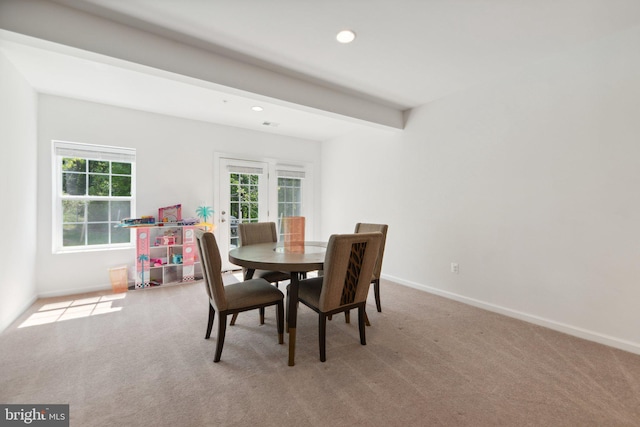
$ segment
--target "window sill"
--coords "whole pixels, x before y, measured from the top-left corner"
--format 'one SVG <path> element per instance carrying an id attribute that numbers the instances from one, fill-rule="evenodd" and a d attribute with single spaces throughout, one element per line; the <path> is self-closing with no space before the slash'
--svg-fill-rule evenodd
<path id="1" fill-rule="evenodd" d="M 84 247 L 80 248 L 58 249 L 54 249 L 52 253 L 55 255 L 73 254 L 82 253 L 103 252 L 108 251 L 135 250 L 135 244 L 130 245 L 114 247 L 100 247 L 92 248 Z"/>

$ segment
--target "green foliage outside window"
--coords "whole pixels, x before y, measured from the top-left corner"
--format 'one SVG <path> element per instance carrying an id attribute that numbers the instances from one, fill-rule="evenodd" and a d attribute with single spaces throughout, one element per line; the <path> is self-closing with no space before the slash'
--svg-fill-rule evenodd
<path id="1" fill-rule="evenodd" d="M 242 222 L 257 222 L 259 217 L 258 193 L 259 175 L 251 174 L 247 174 L 231 173 L 230 178 L 231 206 L 230 212 L 231 216 L 236 218 Z"/>
<path id="2" fill-rule="evenodd" d="M 122 219 L 130 217 L 131 213 L 132 179 L 132 163 L 127 163 L 79 158 L 62 158 L 61 162 L 62 178 L 62 192 L 63 246 L 104 245 L 118 243 L 128 243 L 130 239 L 130 233 L 129 229 L 114 228 Z M 126 198 L 118 200 L 119 197 Z"/>

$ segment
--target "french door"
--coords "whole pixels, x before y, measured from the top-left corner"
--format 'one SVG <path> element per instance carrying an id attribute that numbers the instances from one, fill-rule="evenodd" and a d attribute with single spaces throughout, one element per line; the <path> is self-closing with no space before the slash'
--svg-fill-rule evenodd
<path id="1" fill-rule="evenodd" d="M 281 218 L 289 216 L 305 216 L 307 229 L 312 229 L 313 200 L 310 196 L 313 192 L 312 178 L 306 165 L 282 164 L 274 160 L 266 161 L 256 161 L 215 155 L 215 160 L 217 171 L 217 183 L 214 194 L 216 237 L 221 254 L 223 270 L 239 268 L 228 261 L 228 251 L 239 245 L 238 224 L 245 222 L 255 222 L 272 221 L 276 223 L 277 229 L 281 231 Z"/>
<path id="2" fill-rule="evenodd" d="M 219 193 L 220 197 L 219 204 L 220 208 L 217 216 L 218 220 L 216 231 L 218 243 L 222 259 L 222 266 L 224 270 L 235 268 L 228 260 L 227 252 L 239 245 L 238 224 L 249 222 L 261 222 L 269 220 L 269 193 L 268 172 L 269 167 L 268 163 L 224 158 L 219 159 Z"/>

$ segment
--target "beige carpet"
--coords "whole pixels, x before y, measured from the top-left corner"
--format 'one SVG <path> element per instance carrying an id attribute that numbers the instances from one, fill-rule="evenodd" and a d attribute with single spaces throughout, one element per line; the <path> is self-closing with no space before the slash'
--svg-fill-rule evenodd
<path id="1" fill-rule="evenodd" d="M 360 346 L 355 312 L 349 325 L 338 315 L 328 324 L 327 363 L 318 362 L 317 316 L 302 305 L 299 314 L 296 367 L 287 367 L 287 345 L 277 345 L 274 309 L 267 310 L 267 323 L 259 327 L 257 312 L 243 313 L 234 327 L 229 326 L 221 363 L 212 363 L 216 339 L 204 340 L 208 304 L 202 283 L 134 291 L 111 301 L 108 293 L 40 300 L 0 336 L 0 403 L 70 403 L 71 426 L 466 426 L 640 426 L 640 357 L 391 283 L 382 281 L 383 313 L 377 313 L 371 295 L 368 311 L 372 326 L 367 329 L 367 346 Z M 103 295 L 102 301 L 87 298 Z M 34 325 L 19 327 L 26 321 Z"/>

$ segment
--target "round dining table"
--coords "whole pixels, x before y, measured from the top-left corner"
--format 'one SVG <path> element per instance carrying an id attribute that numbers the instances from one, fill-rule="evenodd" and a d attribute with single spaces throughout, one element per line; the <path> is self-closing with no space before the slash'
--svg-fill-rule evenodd
<path id="1" fill-rule="evenodd" d="M 289 349 L 288 366 L 294 366 L 295 362 L 296 327 L 297 320 L 298 294 L 299 281 L 306 273 L 323 269 L 326 247 L 326 242 L 309 242 L 290 244 L 281 243 L 263 243 L 237 247 L 229 251 L 229 262 L 246 268 L 244 280 L 252 279 L 255 270 L 264 270 L 288 272 L 291 276 L 288 298 L 288 302 L 286 318 L 289 337 Z"/>

